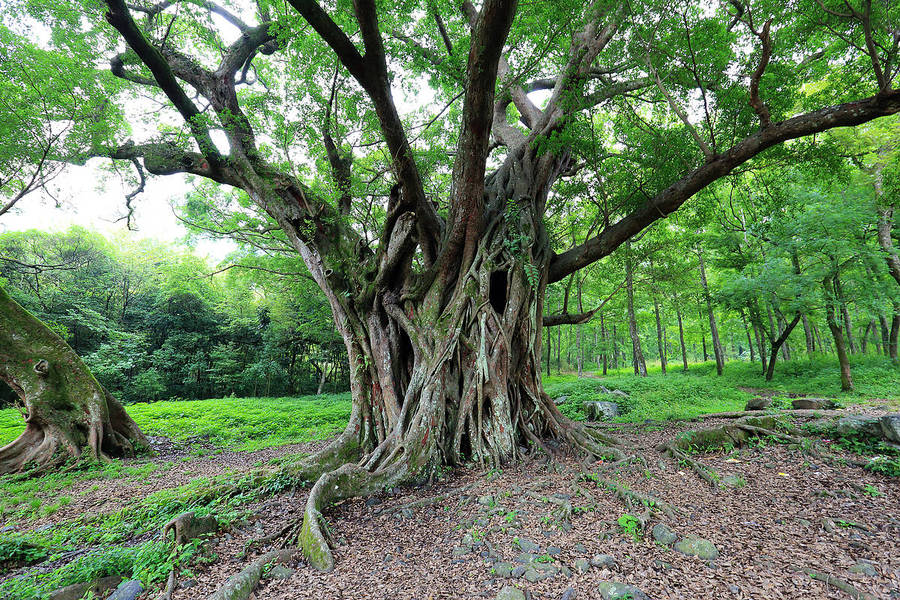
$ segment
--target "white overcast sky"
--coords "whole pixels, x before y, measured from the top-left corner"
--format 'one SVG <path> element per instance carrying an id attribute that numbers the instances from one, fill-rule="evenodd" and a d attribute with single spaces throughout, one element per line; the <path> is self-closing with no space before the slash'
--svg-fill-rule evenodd
<path id="1" fill-rule="evenodd" d="M 132 190 L 117 175 L 100 170 L 103 160 L 93 160 L 84 167 L 72 166 L 49 184 L 51 194 L 38 191 L 22 199 L 11 212 L 0 218 L 0 233 L 33 229 L 56 233 L 64 231 L 75 224 L 108 236 L 122 232 L 137 239 L 148 238 L 177 244 L 185 238 L 187 230 L 175 216 L 172 205 L 180 203 L 189 186 L 184 176 L 148 177 L 145 191 L 133 200 L 135 211 L 132 221 L 133 231 L 128 231 L 125 220 L 120 220 L 126 213 L 125 195 Z M 219 263 L 235 246 L 229 241 L 199 240 L 195 246 L 195 254 L 206 257 L 211 266 Z"/>

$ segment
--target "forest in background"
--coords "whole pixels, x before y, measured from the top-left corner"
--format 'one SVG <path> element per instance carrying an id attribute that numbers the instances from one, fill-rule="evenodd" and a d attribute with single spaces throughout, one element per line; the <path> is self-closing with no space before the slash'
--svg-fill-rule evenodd
<path id="1" fill-rule="evenodd" d="M 741 173 L 699 195 L 674 217 L 654 225 L 610 257 L 547 288 L 542 356 L 544 372 L 606 373 L 623 367 L 644 375 L 648 363 L 666 371 L 688 369 L 692 362 L 756 361 L 764 374 L 773 361 L 826 356 L 846 366 L 847 384 L 853 385 L 848 359 L 841 362 L 840 354 L 897 357 L 897 337 L 900 326 L 900 285 L 890 267 L 896 256 L 896 217 L 891 199 L 898 197 L 897 158 L 891 142 L 897 136 L 898 120 L 894 118 L 826 136 L 821 150 L 802 163 L 788 161 Z M 125 402 L 240 396 L 287 396 L 348 389 L 346 350 L 334 328 L 326 300 L 308 276 L 300 260 L 276 233 L 253 237 L 260 224 L 232 215 L 230 221 L 217 220 L 215 209 L 189 198 L 183 208 L 193 236 L 236 238 L 240 248 L 220 265 L 210 265 L 183 246 L 112 238 L 74 227 L 62 235 L 33 231 L 0 234 L 0 272 L 14 298 L 58 332 L 85 360 L 102 384 Z M 585 219 L 583 211 L 560 199 L 547 219 L 558 247 L 589 234 L 599 224 Z"/>

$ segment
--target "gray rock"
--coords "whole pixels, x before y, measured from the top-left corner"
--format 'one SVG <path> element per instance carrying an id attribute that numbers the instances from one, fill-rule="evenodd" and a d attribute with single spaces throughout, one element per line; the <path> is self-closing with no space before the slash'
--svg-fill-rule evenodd
<path id="1" fill-rule="evenodd" d="M 875 576 L 878 574 L 876 569 L 874 565 L 870 562 L 865 560 L 861 560 L 849 568 L 850 573 L 867 575 L 868 576 Z"/>
<path id="2" fill-rule="evenodd" d="M 583 405 L 586 415 L 589 420 L 602 420 L 616 418 L 619 414 L 618 406 L 615 402 L 601 401 L 584 401 Z"/>
<path id="3" fill-rule="evenodd" d="M 896 414 L 886 415 L 881 417 L 880 422 L 883 436 L 888 440 L 895 443 L 900 443 L 900 415 Z"/>
<path id="4" fill-rule="evenodd" d="M 567 395 L 563 395 L 559 397 L 554 399 L 554 403 L 557 405 L 560 405 L 564 403 L 568 400 L 568 396 Z"/>
<path id="5" fill-rule="evenodd" d="M 772 403 L 772 397 L 756 397 L 748 400 L 745 406 L 745 411 L 762 410 L 768 408 Z"/>
<path id="6" fill-rule="evenodd" d="M 495 598 L 495 600 L 525 600 L 526 598 L 525 593 L 521 590 L 512 586 L 506 586 L 502 588 Z"/>
<path id="7" fill-rule="evenodd" d="M 672 568 L 672 566 L 670 563 L 657 559 L 653 561 L 652 565 L 654 569 L 662 571 L 666 571 Z"/>
<path id="8" fill-rule="evenodd" d="M 866 434 L 878 436 L 882 436 L 881 426 L 877 417 L 867 417 L 855 415 L 841 418 L 834 423 L 833 428 L 839 435 L 844 436 L 855 434 Z"/>
<path id="9" fill-rule="evenodd" d="M 599 567 L 614 568 L 616 565 L 616 559 L 612 555 L 606 554 L 599 554 L 591 558 L 590 564 L 595 567 Z"/>
<path id="10" fill-rule="evenodd" d="M 724 486 L 731 488 L 741 488 L 746 486 L 746 481 L 743 477 L 736 475 L 729 475 L 722 477 L 721 482 Z"/>
<path id="11" fill-rule="evenodd" d="M 187 589 L 195 587 L 199 584 L 198 583 L 195 579 L 189 579 L 182 582 L 180 582 L 179 587 L 183 589 Z"/>
<path id="12" fill-rule="evenodd" d="M 144 589 L 140 581 L 134 580 L 130 580 L 120 584 L 113 594 L 107 600 L 135 600 L 144 590 Z"/>
<path id="13" fill-rule="evenodd" d="M 289 579 L 297 570 L 284 566 L 275 564 L 277 565 L 272 566 L 268 572 L 267 576 L 272 579 Z"/>
<path id="14" fill-rule="evenodd" d="M 376 497 L 370 497 L 370 498 L 366 500 L 365 504 L 367 505 L 365 506 L 371 507 L 376 506 L 382 503 L 382 500 Z"/>
<path id="15" fill-rule="evenodd" d="M 832 408 L 835 404 L 833 400 L 821 398 L 800 398 L 792 400 L 792 409 L 811 409 L 815 410 Z"/>
<path id="16" fill-rule="evenodd" d="M 112 576 L 103 578 L 90 582 L 76 583 L 50 592 L 49 596 L 49 600 L 80 600 L 88 591 L 92 592 L 94 596 L 101 597 L 110 590 L 116 588 L 123 578 L 117 576 Z"/>
<path id="17" fill-rule="evenodd" d="M 523 552 L 530 553 L 534 553 L 539 552 L 541 546 L 526 538 L 518 538 L 517 542 L 518 546 Z"/>
<path id="18" fill-rule="evenodd" d="M 561 600 L 575 600 L 577 596 L 575 589 L 569 586 L 564 592 L 560 599 Z"/>
<path id="19" fill-rule="evenodd" d="M 485 506 L 490 506 L 495 504 L 494 496 L 486 495 L 478 498 L 478 503 Z"/>
<path id="20" fill-rule="evenodd" d="M 718 549 L 709 541 L 698 537 L 690 536 L 677 542 L 674 547 L 677 551 L 690 556 L 695 556 L 704 560 L 715 560 L 719 555 Z"/>
<path id="21" fill-rule="evenodd" d="M 518 565 L 513 569 L 511 573 L 512 577 L 517 578 L 522 577 L 525 573 L 527 571 L 527 567 L 524 565 Z"/>
<path id="22" fill-rule="evenodd" d="M 663 523 L 657 523 L 652 529 L 651 533 L 653 538 L 657 543 L 668 546 L 674 543 L 677 539 L 678 535 Z"/>
<path id="23" fill-rule="evenodd" d="M 538 555 L 528 552 L 520 553 L 514 558 L 515 562 L 523 564 L 529 564 L 535 561 Z"/>
<path id="24" fill-rule="evenodd" d="M 576 543 L 573 547 L 573 551 L 579 553 L 585 554 L 587 551 L 586 547 L 582 544 L 580 543 Z"/>
<path id="25" fill-rule="evenodd" d="M 524 575 L 524 578 L 531 583 L 534 583 L 546 579 L 551 578 L 557 574 L 558 569 L 554 567 L 553 570 L 540 570 L 536 568 L 527 569 Z"/>
<path id="26" fill-rule="evenodd" d="M 649 600 L 648 596 L 637 587 L 617 582 L 611 582 L 606 581 L 598 583 L 598 591 L 604 600 Z"/>
<path id="27" fill-rule="evenodd" d="M 452 552 L 452 556 L 457 557 L 464 556 L 470 553 L 471 549 L 467 547 L 463 547 L 455 547 Z"/>
<path id="28" fill-rule="evenodd" d="M 499 577 L 507 578 L 512 576 L 513 568 L 512 564 L 507 562 L 498 562 L 493 565 L 492 570 L 493 574 Z"/>
<path id="29" fill-rule="evenodd" d="M 560 548 L 553 546 L 549 546 L 547 549 L 547 554 L 551 555 L 552 556 L 556 556 L 560 554 L 562 552 Z"/>
<path id="30" fill-rule="evenodd" d="M 585 573 L 589 571 L 591 566 L 590 562 L 584 558 L 579 558 L 574 561 L 574 566 L 577 571 L 581 573 Z"/>

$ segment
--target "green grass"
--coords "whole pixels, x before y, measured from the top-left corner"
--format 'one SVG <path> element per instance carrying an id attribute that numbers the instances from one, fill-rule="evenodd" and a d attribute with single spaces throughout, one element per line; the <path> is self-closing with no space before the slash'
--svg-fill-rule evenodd
<path id="1" fill-rule="evenodd" d="M 623 413 L 617 420 L 623 422 L 658 420 L 690 419 L 706 413 L 743 410 L 745 402 L 754 395 L 738 388 L 774 390 L 778 394 L 801 394 L 810 396 L 835 398 L 844 405 L 873 399 L 888 400 L 895 404 L 900 400 L 900 368 L 882 357 L 851 357 L 851 367 L 855 389 L 848 393 L 841 392 L 837 362 L 831 356 L 777 363 L 773 380 L 767 383 L 760 371 L 760 363 L 732 362 L 726 363 L 723 377 L 716 376 L 714 363 L 693 364 L 685 374 L 678 365 L 670 365 L 669 373 L 663 377 L 658 366 L 651 368 L 648 377 L 642 379 L 626 369 L 611 372 L 605 377 L 579 379 L 572 375 L 544 376 L 545 389 L 552 398 L 566 395 L 570 398 L 560 407 L 563 412 L 576 419 L 584 419 L 582 401 L 599 399 L 617 400 Z M 612 397 L 601 398 L 600 385 L 628 393 L 629 397 L 624 400 Z"/>
<path id="2" fill-rule="evenodd" d="M 291 398 L 231 398 L 185 401 L 173 401 L 127 405 L 127 411 L 147 435 L 165 436 L 177 441 L 198 437 L 215 446 L 244 451 L 327 438 L 343 429 L 349 417 L 351 405 L 349 393 Z M 16 438 L 24 427 L 20 413 L 14 409 L 0 410 L 0 446 Z"/>

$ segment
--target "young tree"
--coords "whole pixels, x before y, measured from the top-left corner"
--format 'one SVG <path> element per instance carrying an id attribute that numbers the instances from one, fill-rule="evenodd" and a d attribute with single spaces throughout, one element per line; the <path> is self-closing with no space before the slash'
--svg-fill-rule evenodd
<path id="1" fill-rule="evenodd" d="M 857 124 L 900 111 L 900 91 L 892 89 L 897 70 L 889 39 L 898 8 L 864 2 L 850 12 L 833 0 L 803 0 L 788 11 L 782 3 L 735 1 L 710 10 L 685 3 L 673 12 L 670 2 L 563 1 L 520 4 L 513 0 L 381 4 L 359 0 L 331 12 L 314 0 L 258 3 L 251 15 L 209 1 L 130 5 L 121 0 L 106 0 L 102 16 L 89 5 L 75 12 L 97 25 L 95 52 L 109 53 L 113 73 L 131 87 L 169 103 L 186 125 L 175 135 L 92 148 L 93 153 L 117 160 L 138 160 L 152 174 L 188 173 L 241 191 L 242 211 L 252 202 L 281 228 L 326 296 L 349 354 L 353 410 L 346 432 L 310 463 L 310 473 L 321 473 L 309 496 L 301 539 L 305 553 L 316 567 L 330 568 L 334 561 L 321 530 L 320 509 L 343 498 L 429 476 L 444 466 L 471 460 L 495 464 L 516 458 L 528 443 L 556 437 L 584 454 L 616 453 L 613 441 L 564 417 L 541 389 L 539 364 L 544 290 L 605 256 L 650 224 L 671 214 L 697 192 L 773 146 L 831 128 Z M 545 226 L 544 213 L 562 201 L 600 214 L 598 231 L 569 249 L 556 248 Z M 395 96 L 427 86 L 438 108 L 406 111 Z M 564 194 L 565 181 L 597 180 L 607 191 L 601 198 Z M 704 116 L 695 120 L 683 107 L 701 97 Z M 804 84 L 834 80 L 820 93 L 804 93 Z"/>

